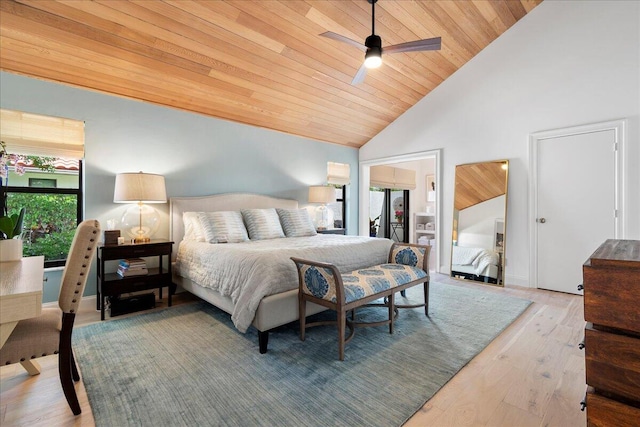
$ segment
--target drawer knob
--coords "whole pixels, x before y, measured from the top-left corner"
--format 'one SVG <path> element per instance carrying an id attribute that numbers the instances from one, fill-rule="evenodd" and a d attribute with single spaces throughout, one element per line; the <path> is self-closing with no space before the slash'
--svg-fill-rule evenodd
<path id="1" fill-rule="evenodd" d="M 585 344 L 583 340 L 582 342 L 579 343 L 578 346 L 579 349 L 582 350 L 585 348 Z"/>
<path id="2" fill-rule="evenodd" d="M 583 401 L 582 399 L 581 403 L 580 401 L 581 411 L 585 411 L 585 409 L 587 405 L 586 400 L 586 395 Z"/>
<path id="3" fill-rule="evenodd" d="M 584 290 L 584 286 L 583 284 L 579 284 L 577 287 L 577 290 L 581 291 Z"/>

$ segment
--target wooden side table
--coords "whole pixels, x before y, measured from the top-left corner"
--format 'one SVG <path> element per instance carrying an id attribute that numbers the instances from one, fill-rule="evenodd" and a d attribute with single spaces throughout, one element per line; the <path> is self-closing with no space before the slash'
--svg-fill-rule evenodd
<path id="1" fill-rule="evenodd" d="M 165 240 L 153 240 L 147 243 L 129 243 L 115 246 L 107 246 L 103 245 L 98 247 L 97 256 L 98 269 L 97 274 L 97 307 L 101 312 L 101 320 L 105 320 L 105 297 L 116 296 L 126 293 L 152 289 L 159 289 L 159 296 L 162 300 L 162 287 L 168 287 L 168 306 L 172 306 L 172 280 L 171 257 L 173 242 Z M 113 261 L 128 258 L 141 258 L 158 256 L 158 267 L 150 268 L 147 275 L 122 277 L 116 273 L 105 273 L 105 261 Z M 166 255 L 168 267 L 164 268 L 163 259 Z"/>

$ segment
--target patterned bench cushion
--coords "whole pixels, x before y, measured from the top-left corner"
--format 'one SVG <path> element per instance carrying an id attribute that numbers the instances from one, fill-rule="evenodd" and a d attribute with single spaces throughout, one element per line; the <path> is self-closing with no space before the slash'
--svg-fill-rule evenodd
<path id="1" fill-rule="evenodd" d="M 397 264 L 402 264 L 417 267 L 423 266 L 424 258 L 426 251 L 424 247 L 405 246 L 397 245 L 392 248 L 391 257 L 390 259 Z"/>
<path id="2" fill-rule="evenodd" d="M 347 274 L 342 274 L 342 280 L 344 285 L 346 304 L 380 292 L 403 285 L 415 280 L 428 277 L 426 272 L 420 268 L 409 265 L 391 263 L 378 265 L 354 271 Z M 326 268 L 303 265 L 301 270 L 304 281 L 303 292 L 336 303 L 335 281 L 331 270 Z"/>

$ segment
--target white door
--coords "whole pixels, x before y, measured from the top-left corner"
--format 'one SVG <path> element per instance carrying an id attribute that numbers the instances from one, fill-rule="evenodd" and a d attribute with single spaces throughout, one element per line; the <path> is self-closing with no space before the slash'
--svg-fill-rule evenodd
<path id="1" fill-rule="evenodd" d="M 571 293 L 580 293 L 576 286 L 582 282 L 582 265 L 604 240 L 615 237 L 616 175 L 615 130 L 609 129 L 593 132 L 549 138 L 538 141 L 537 148 L 537 208 L 535 225 L 537 236 L 537 288 Z"/>

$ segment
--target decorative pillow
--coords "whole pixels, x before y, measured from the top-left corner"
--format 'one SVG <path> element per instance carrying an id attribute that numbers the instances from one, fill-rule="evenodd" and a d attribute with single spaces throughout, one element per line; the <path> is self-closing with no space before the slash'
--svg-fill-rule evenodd
<path id="1" fill-rule="evenodd" d="M 278 215 L 275 208 L 269 208 L 267 209 L 254 209 L 242 210 L 242 214 L 251 240 L 259 240 L 285 237 Z"/>
<path id="2" fill-rule="evenodd" d="M 236 243 L 248 240 L 247 230 L 244 225 L 242 215 L 239 211 L 218 211 L 214 212 L 202 212 L 197 215 L 202 226 L 205 240 L 210 243 Z"/>
<path id="3" fill-rule="evenodd" d="M 198 215 L 201 212 L 184 212 L 183 215 L 184 231 L 185 231 L 183 239 L 186 240 L 191 240 L 201 242 L 205 242 L 204 234 Z"/>
<path id="4" fill-rule="evenodd" d="M 276 209 L 284 232 L 287 237 L 295 237 L 312 236 L 317 234 L 313 223 L 310 217 L 307 209 Z"/>

